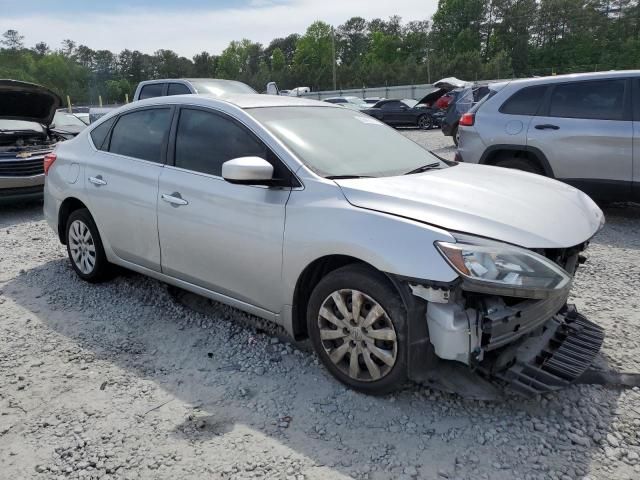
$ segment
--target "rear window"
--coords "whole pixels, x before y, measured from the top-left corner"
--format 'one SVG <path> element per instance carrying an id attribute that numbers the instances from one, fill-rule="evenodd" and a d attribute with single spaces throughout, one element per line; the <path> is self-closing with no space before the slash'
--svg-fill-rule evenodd
<path id="1" fill-rule="evenodd" d="M 191 92 L 187 86 L 183 84 L 177 83 L 170 83 L 168 88 L 168 92 L 167 95 L 169 96 L 187 94 L 191 94 Z"/>
<path id="2" fill-rule="evenodd" d="M 170 108 L 155 108 L 136 111 L 122 115 L 113 129 L 109 148 L 109 152 L 154 162 L 161 163 L 163 146 L 169 130 L 171 114 Z"/>
<path id="3" fill-rule="evenodd" d="M 624 120 L 624 107 L 625 79 L 612 80 L 581 82 L 575 82 L 556 86 L 553 90 L 550 101 L 549 110 L 549 116 L 554 117 L 587 119 L 608 120 Z"/>
<path id="4" fill-rule="evenodd" d="M 154 84 L 149 84 L 142 87 L 139 97 L 140 100 L 162 96 L 165 83 L 156 83 Z"/>
<path id="5" fill-rule="evenodd" d="M 501 107 L 499 111 L 504 114 L 533 116 L 537 114 L 539 108 L 543 101 L 547 89 L 546 85 L 539 86 L 527 87 L 520 90 L 511 96 Z"/>
<path id="6" fill-rule="evenodd" d="M 109 119 L 99 125 L 90 132 L 90 135 L 95 148 L 106 151 L 108 148 L 107 142 L 105 141 L 112 126 L 115 121 L 116 117 L 112 117 L 114 118 Z"/>

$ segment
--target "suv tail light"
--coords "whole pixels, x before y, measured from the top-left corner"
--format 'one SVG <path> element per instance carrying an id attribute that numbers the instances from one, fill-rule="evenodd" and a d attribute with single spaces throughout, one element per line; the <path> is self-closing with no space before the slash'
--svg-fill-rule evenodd
<path id="1" fill-rule="evenodd" d="M 49 170 L 57 158 L 57 155 L 54 153 L 50 153 L 44 156 L 44 172 L 45 176 L 47 175 Z"/>
<path id="2" fill-rule="evenodd" d="M 459 123 L 459 125 L 464 126 L 473 126 L 475 121 L 475 113 L 464 113 L 461 117 Z"/>

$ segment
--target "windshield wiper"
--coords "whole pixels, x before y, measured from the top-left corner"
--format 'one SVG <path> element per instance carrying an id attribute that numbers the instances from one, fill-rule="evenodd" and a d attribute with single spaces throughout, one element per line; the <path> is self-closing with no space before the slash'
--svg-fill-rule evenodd
<path id="1" fill-rule="evenodd" d="M 430 170 L 434 169 L 438 169 L 442 166 L 440 162 L 433 162 L 435 163 L 427 164 L 407 172 L 403 175 L 415 174 L 424 172 Z"/>
<path id="2" fill-rule="evenodd" d="M 330 176 L 324 177 L 331 180 L 349 179 L 368 178 L 373 178 L 375 177 L 360 175 L 333 175 L 335 176 Z"/>

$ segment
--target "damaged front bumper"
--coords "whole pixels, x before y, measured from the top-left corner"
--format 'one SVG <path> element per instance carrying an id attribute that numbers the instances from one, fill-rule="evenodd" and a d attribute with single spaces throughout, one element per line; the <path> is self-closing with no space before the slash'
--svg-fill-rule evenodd
<path id="1" fill-rule="evenodd" d="M 436 386 L 440 384 L 438 376 L 450 375 L 451 371 L 434 366 L 448 360 L 460 367 L 466 367 L 468 380 L 497 384 L 523 396 L 529 396 L 564 388 L 579 378 L 589 367 L 601 348 L 604 337 L 603 329 L 588 320 L 567 303 L 569 287 L 546 298 L 535 300 L 484 294 L 466 291 L 460 286 L 449 289 L 409 284 L 413 295 L 427 301 L 425 314 L 427 322 L 429 347 L 433 353 L 430 359 L 431 366 L 425 373 L 417 375 L 419 381 L 425 381 Z M 415 364 L 412 371 L 417 372 Z"/>

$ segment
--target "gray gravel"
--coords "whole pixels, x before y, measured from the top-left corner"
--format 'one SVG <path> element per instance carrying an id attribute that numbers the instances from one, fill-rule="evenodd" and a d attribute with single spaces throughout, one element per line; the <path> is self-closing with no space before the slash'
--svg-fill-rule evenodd
<path id="1" fill-rule="evenodd" d="M 415 385 L 384 398 L 372 398 L 347 390 L 332 379 L 305 346 L 291 344 L 274 328 L 231 308 L 192 298 L 176 302 L 176 293 L 159 282 L 128 272 L 103 285 L 81 283 L 70 268 L 64 250 L 42 219 L 41 205 L 0 206 L 0 478 L 236 479 L 255 478 L 292 479 L 587 479 L 640 479 L 640 392 L 583 385 L 527 401 L 513 397 L 502 403 L 475 402 Z M 589 261 L 580 271 L 574 289 L 574 300 L 584 314 L 605 326 L 608 334 L 599 364 L 627 371 L 640 371 L 640 340 L 635 330 L 640 326 L 640 206 L 621 206 L 607 209 L 608 225 L 593 242 Z M 404 131 L 433 150 L 453 151 L 440 132 Z"/>

